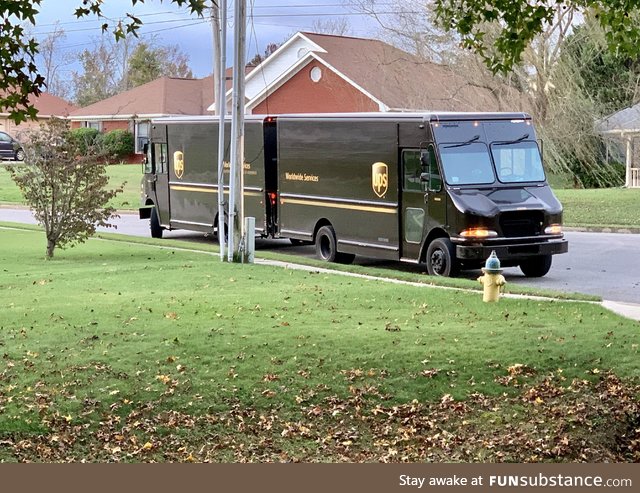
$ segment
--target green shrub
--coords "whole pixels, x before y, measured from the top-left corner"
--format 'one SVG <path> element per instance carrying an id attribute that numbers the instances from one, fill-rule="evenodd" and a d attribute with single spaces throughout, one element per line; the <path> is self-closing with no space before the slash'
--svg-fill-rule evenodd
<path id="1" fill-rule="evenodd" d="M 106 153 L 110 159 L 121 160 L 134 153 L 134 139 L 133 134 L 125 130 L 117 129 L 101 135 L 101 143 L 104 147 Z"/>
<path id="2" fill-rule="evenodd" d="M 100 133 L 97 129 L 91 128 L 84 128 L 80 128 L 74 129 L 69 132 L 69 138 L 71 143 L 78 148 L 80 154 L 85 155 L 87 154 L 88 149 L 94 145 Z"/>

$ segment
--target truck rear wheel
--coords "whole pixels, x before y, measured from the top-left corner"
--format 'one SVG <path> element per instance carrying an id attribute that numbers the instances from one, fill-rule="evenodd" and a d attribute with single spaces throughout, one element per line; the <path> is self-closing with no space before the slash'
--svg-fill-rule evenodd
<path id="1" fill-rule="evenodd" d="M 355 255 L 353 254 L 342 253 L 337 251 L 337 242 L 335 232 L 332 226 L 323 226 L 317 231 L 315 246 L 316 244 L 316 254 L 319 259 L 329 262 L 333 262 L 347 264 L 353 262 Z"/>
<path id="2" fill-rule="evenodd" d="M 154 206 L 151 211 L 150 222 L 150 229 L 152 238 L 162 238 L 163 234 L 163 229 L 160 224 L 159 219 L 156 208 Z"/>
<path id="3" fill-rule="evenodd" d="M 429 275 L 448 277 L 455 277 L 459 272 L 459 263 L 455 255 L 455 248 L 451 241 L 447 238 L 437 238 L 430 243 L 427 252 L 426 258 L 427 266 L 427 270 Z"/>
<path id="4" fill-rule="evenodd" d="M 528 277 L 542 277 L 546 275 L 550 269 L 552 264 L 552 255 L 541 255 L 543 256 L 533 257 L 520 263 L 520 268 L 524 275 Z"/>

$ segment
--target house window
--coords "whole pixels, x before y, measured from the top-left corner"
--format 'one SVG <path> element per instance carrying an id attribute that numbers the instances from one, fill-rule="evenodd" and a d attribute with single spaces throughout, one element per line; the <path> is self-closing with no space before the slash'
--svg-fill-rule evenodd
<path id="1" fill-rule="evenodd" d="M 83 123 L 83 127 L 87 128 L 91 128 L 95 129 L 99 131 L 101 130 L 101 122 L 99 121 L 84 121 Z"/>
<path id="2" fill-rule="evenodd" d="M 318 67 L 313 67 L 310 71 L 310 79 L 314 82 L 316 83 L 320 81 L 322 77 L 322 70 Z"/>
<path id="3" fill-rule="evenodd" d="M 144 144 L 149 142 L 150 121 L 136 121 L 135 124 L 135 153 L 143 153 Z"/>

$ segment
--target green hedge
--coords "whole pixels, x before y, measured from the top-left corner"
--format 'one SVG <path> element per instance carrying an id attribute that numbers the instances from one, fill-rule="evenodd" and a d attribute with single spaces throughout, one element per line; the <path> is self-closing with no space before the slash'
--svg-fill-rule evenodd
<path id="1" fill-rule="evenodd" d="M 92 128 L 83 128 L 72 129 L 69 133 L 71 143 L 77 146 L 80 154 L 86 154 L 89 147 L 92 147 L 96 142 L 96 140 L 100 134 L 99 130 Z"/>
<path id="2" fill-rule="evenodd" d="M 101 143 L 110 159 L 121 160 L 134 153 L 134 138 L 133 134 L 125 130 L 117 129 L 101 135 Z"/>

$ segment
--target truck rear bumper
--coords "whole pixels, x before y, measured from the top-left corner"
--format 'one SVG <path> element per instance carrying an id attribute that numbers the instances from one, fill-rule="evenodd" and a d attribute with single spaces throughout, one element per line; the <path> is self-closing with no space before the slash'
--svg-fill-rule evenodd
<path id="1" fill-rule="evenodd" d="M 530 243 L 522 243 L 502 245 L 456 245 L 456 255 L 459 260 L 485 260 L 494 250 L 500 260 L 521 259 L 534 256 L 562 254 L 568 252 L 568 242 L 565 238 L 546 242 Z"/>

